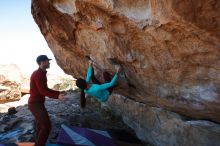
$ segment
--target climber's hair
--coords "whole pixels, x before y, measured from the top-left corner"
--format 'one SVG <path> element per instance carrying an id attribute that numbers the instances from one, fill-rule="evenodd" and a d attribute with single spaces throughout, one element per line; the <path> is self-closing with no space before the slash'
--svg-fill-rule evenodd
<path id="1" fill-rule="evenodd" d="M 82 108 L 84 108 L 86 103 L 86 100 L 84 90 L 86 89 L 87 85 L 86 81 L 84 79 L 80 78 L 76 80 L 76 86 L 80 88 L 81 89 L 81 93 L 80 102 Z"/>

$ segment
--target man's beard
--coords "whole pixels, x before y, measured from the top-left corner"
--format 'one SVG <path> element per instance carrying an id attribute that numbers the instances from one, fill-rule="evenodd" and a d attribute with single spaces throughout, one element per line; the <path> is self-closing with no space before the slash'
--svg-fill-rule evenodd
<path id="1" fill-rule="evenodd" d="M 46 69 L 50 68 L 50 65 L 45 65 L 44 68 Z"/>

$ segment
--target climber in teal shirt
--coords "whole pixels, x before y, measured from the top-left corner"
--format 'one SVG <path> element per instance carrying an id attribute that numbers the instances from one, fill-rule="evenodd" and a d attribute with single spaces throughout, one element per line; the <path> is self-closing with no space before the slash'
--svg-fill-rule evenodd
<path id="1" fill-rule="evenodd" d="M 94 75 L 94 71 L 92 66 L 92 62 L 90 61 L 88 69 L 87 74 L 86 80 L 80 78 L 76 80 L 76 84 L 81 90 L 81 97 L 80 99 L 81 103 L 81 107 L 83 107 L 84 108 L 86 103 L 85 94 L 85 93 L 91 96 L 96 97 L 99 101 L 104 102 L 106 102 L 108 99 L 110 94 L 111 94 L 118 79 L 118 73 L 120 73 L 121 69 L 121 67 L 119 67 L 117 68 L 117 72 L 113 77 L 112 79 L 111 75 L 107 72 L 103 72 L 103 76 L 105 81 L 105 83 L 101 83 Z M 91 83 L 91 79 L 92 81 L 94 83 Z"/>

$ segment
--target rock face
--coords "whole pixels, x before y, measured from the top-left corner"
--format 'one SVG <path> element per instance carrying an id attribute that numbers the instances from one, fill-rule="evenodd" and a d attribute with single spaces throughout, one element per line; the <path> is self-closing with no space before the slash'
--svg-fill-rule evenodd
<path id="1" fill-rule="evenodd" d="M 0 65 L 0 103 L 3 103 L 12 101 L 19 100 L 21 96 L 21 90 L 20 92 L 21 86 L 22 76 L 20 71 L 18 67 L 16 65 L 10 64 L 12 65 Z"/>
<path id="2" fill-rule="evenodd" d="M 220 47 L 220 1 L 216 0 L 193 1 L 169 0 L 165 1 L 149 0 L 119 0 L 117 1 L 111 0 L 32 0 L 32 14 L 53 53 L 58 63 L 64 71 L 76 78 L 81 77 L 85 77 L 88 63 L 84 56 L 89 55 L 96 62 L 97 66 L 95 73 L 100 76 L 103 71 L 107 70 L 113 73 L 116 70 L 109 60 L 117 61 L 123 66 L 124 72 L 119 81 L 119 86 L 115 93 L 128 97 L 133 101 L 175 112 L 182 115 L 195 119 L 207 119 L 220 123 Z"/>
<path id="3" fill-rule="evenodd" d="M 108 102 L 108 105 L 118 114 L 122 116 L 124 122 L 135 130 L 138 137 L 142 140 L 150 143 L 156 146 L 176 146 L 174 145 L 183 146 L 219 146 L 220 142 L 220 125 L 209 121 L 201 120 L 193 120 L 180 116 L 175 113 L 167 111 L 157 107 L 149 107 L 142 103 L 134 102 L 131 100 L 117 95 L 113 95 Z"/>

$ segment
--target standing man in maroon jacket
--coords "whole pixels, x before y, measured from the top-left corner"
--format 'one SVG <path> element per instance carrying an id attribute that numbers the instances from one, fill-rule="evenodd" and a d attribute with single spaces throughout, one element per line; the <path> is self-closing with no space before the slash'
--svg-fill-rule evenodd
<path id="1" fill-rule="evenodd" d="M 48 113 L 44 105 L 45 100 L 45 96 L 56 99 L 63 99 L 66 94 L 66 92 L 61 92 L 53 90 L 48 88 L 47 83 L 47 79 L 46 75 L 47 71 L 45 70 L 50 67 L 50 63 L 48 62 L 52 59 L 50 59 L 45 55 L 39 55 L 36 60 L 39 66 L 37 70 L 32 73 L 30 81 L 30 97 L 28 101 L 28 106 L 35 119 L 36 125 L 36 137 L 35 146 L 45 146 L 48 137 L 51 129 L 51 123 L 49 118 Z"/>

